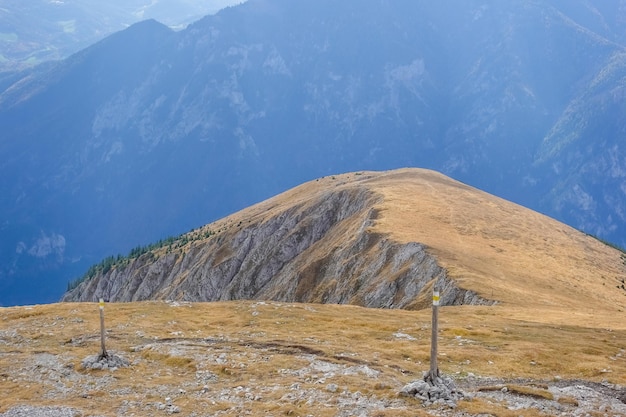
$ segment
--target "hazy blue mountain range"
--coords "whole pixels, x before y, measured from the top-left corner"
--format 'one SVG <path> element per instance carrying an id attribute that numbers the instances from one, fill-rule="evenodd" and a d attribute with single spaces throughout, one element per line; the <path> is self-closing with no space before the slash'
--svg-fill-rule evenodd
<path id="1" fill-rule="evenodd" d="M 229 5 L 244 2 L 235 0 L 60 0 L 0 0 L 0 73 L 28 67 L 52 59 L 61 59 L 100 40 L 111 33 L 121 30 L 138 21 L 153 18 L 173 28 L 181 28 L 206 15 Z"/>
<path id="2" fill-rule="evenodd" d="M 81 275 L 89 265 L 107 256 L 197 227 L 305 181 L 342 172 L 387 169 L 409 166 L 435 169 L 471 185 L 545 213 L 585 231 L 621 245 L 626 244 L 626 154 L 624 149 L 626 78 L 626 1 L 546 0 L 421 1 L 417 0 L 252 0 L 204 18 L 177 32 L 153 20 L 138 23 L 60 62 L 42 65 L 0 83 L 0 236 L 0 304 L 57 300 L 67 281 Z"/>

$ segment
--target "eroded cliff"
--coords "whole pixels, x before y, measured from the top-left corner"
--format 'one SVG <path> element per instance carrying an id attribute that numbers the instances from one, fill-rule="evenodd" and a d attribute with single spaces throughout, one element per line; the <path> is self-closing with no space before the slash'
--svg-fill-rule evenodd
<path id="1" fill-rule="evenodd" d="M 359 183 L 369 177 L 364 175 L 359 180 L 346 183 L 336 179 L 325 179 L 296 189 L 188 234 L 188 243 L 181 247 L 169 247 L 148 252 L 124 265 L 118 265 L 83 282 L 63 297 L 63 301 L 94 301 L 101 297 L 111 301 L 136 301 L 152 299 L 199 301 L 258 299 L 292 302 L 347 303 L 370 307 L 395 308 L 419 308 L 429 305 L 432 286 L 436 280 L 441 288 L 443 304 L 483 304 L 492 302 L 479 297 L 476 293 L 458 288 L 421 243 L 400 244 L 384 234 L 372 231 L 372 226 L 379 214 L 376 204 L 382 197 Z M 330 188 L 325 182 L 335 181 Z M 209 236 L 200 240 L 196 236 Z"/>

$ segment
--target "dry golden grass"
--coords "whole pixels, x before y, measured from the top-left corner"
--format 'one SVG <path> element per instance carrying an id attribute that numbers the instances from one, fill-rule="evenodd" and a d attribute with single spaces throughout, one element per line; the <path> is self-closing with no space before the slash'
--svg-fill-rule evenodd
<path id="1" fill-rule="evenodd" d="M 500 391 L 504 389 L 509 392 L 519 395 L 527 396 L 541 399 L 554 400 L 554 395 L 546 388 L 541 388 L 534 386 L 522 386 L 514 384 L 507 384 L 505 385 L 487 386 L 479 387 L 477 391 Z"/>
<path id="2" fill-rule="evenodd" d="M 207 230 L 231 231 L 249 224 L 260 224 L 291 208 L 320 203 L 320 197 L 340 190 L 355 196 L 359 190 L 368 189 L 374 196 L 369 204 L 377 215 L 369 231 L 387 236 L 401 243 L 416 242 L 424 244 L 462 288 L 471 289 L 488 299 L 494 299 L 529 318 L 543 317 L 550 322 L 554 321 L 553 314 L 560 315 L 567 311 L 572 324 L 588 324 L 590 319 L 598 325 L 608 318 L 607 328 L 626 321 L 626 290 L 620 287 L 626 277 L 626 262 L 622 253 L 579 231 L 543 215 L 458 182 L 436 172 L 422 169 L 403 169 L 394 171 L 352 173 L 323 178 L 307 183 L 206 226 Z M 324 246 L 311 249 L 318 251 L 341 245 L 350 240 L 356 230 L 362 226 L 362 217 L 347 218 L 324 242 Z M 322 255 L 311 252 L 312 259 L 325 259 Z"/>
<path id="3" fill-rule="evenodd" d="M 617 287 L 626 274 L 626 269 L 620 253 L 595 239 L 548 217 L 457 182 L 435 172 L 411 169 L 391 172 L 372 179 L 372 189 L 385 196 L 380 205 L 381 214 L 374 229 L 383 233 L 387 233 L 400 242 L 419 242 L 425 244 L 462 287 L 473 289 L 484 297 L 499 300 L 507 305 L 561 311 L 568 308 L 586 316 L 600 309 L 625 318 L 626 291 Z"/>
<path id="4" fill-rule="evenodd" d="M 561 404 L 567 405 L 575 407 L 578 407 L 579 403 L 575 398 L 569 396 L 559 397 L 558 402 Z"/>
<path id="5" fill-rule="evenodd" d="M 379 416 L 416 416 L 418 401 L 396 396 L 402 386 L 420 377 L 429 367 L 430 312 L 369 309 L 352 306 L 241 302 L 183 304 L 177 307 L 161 302 L 108 304 L 105 310 L 108 333 L 107 349 L 126 357 L 134 365 L 114 372 L 80 369 L 80 361 L 99 350 L 99 317 L 96 303 L 58 304 L 0 309 L 0 413 L 17 404 L 64 405 L 109 416 L 117 415 L 134 403 L 155 404 L 169 397 L 186 413 L 208 413 L 227 410 L 235 416 L 247 407 L 256 415 L 299 415 L 334 416 L 336 411 L 306 398 L 285 398 L 294 384 L 311 393 L 321 390 L 332 404 L 343 391 L 400 403 L 403 407 L 380 409 Z M 545 320 L 527 321 L 507 316 L 507 307 L 442 307 L 439 364 L 445 374 L 462 377 L 468 374 L 507 378 L 607 380 L 614 383 L 626 384 L 626 358 L 614 356 L 626 345 L 626 330 L 549 324 Z M 242 408 L 233 408 L 232 401 L 209 401 L 201 391 L 206 385 L 211 393 L 248 387 L 262 399 L 243 402 Z M 492 404 L 476 399 L 459 403 L 459 410 L 488 412 L 494 415 L 509 415 L 504 404 Z M 527 395 L 547 396 L 543 387 L 507 384 L 508 389 Z M 54 355 L 60 363 L 61 370 L 35 364 L 47 355 Z M 335 395 L 324 390 L 329 382 L 340 387 Z M 57 381 L 51 376 L 67 368 L 66 376 Z M 516 415 L 534 416 L 538 414 L 528 410 Z M 213 375 L 205 382 L 199 375 Z M 141 414 L 143 409 L 130 409 Z"/>
<path id="6" fill-rule="evenodd" d="M 361 172 L 326 177 L 307 183 L 213 223 L 192 233 L 201 237 L 209 230 L 219 233 L 232 233 L 249 225 L 261 224 L 282 213 L 321 203 L 329 193 L 344 192 L 356 198 L 363 189 L 373 194 L 368 204 L 376 215 L 369 232 L 383 235 L 401 243 L 416 242 L 424 244 L 462 288 L 470 289 L 489 299 L 494 299 L 510 307 L 521 307 L 534 317 L 541 316 L 552 322 L 552 313 L 571 312 L 573 321 L 579 318 L 584 325 L 601 311 L 606 314 L 595 322 L 613 318 L 615 323 L 625 321 L 626 289 L 621 287 L 626 276 L 625 258 L 622 253 L 579 231 L 543 215 L 458 182 L 436 172 L 422 169 L 404 169 L 385 172 Z M 353 216 L 346 219 L 324 238 L 323 244 L 309 249 L 311 259 L 324 259 L 329 248 L 340 246 L 350 241 L 363 224 L 362 216 Z M 191 242 L 182 250 L 187 252 L 203 242 Z M 366 248 L 366 255 L 376 248 Z"/>
<path id="7" fill-rule="evenodd" d="M 19 403 L 67 405 L 108 416 L 130 413 L 153 414 L 155 404 L 170 396 L 186 413 L 237 415 L 296 415 L 335 416 L 336 410 L 321 402 L 337 402 L 345 392 L 386 400 L 388 407 L 379 409 L 377 416 L 427 416 L 415 400 L 396 397 L 403 385 L 418 378 L 429 368 L 430 312 L 368 309 L 352 306 L 242 302 L 185 304 L 177 307 L 161 302 L 111 304 L 106 307 L 109 349 L 128 357 L 133 366 L 113 372 L 80 370 L 81 359 L 97 353 L 99 345 L 98 309 L 94 304 L 61 304 L 0 309 L 0 413 Z M 618 287 L 626 272 L 620 252 L 563 224 L 430 171 L 409 169 L 382 173 L 345 174 L 308 183 L 206 227 L 214 231 L 224 231 L 267 220 L 286 205 L 309 204 L 313 195 L 364 186 L 375 194 L 375 221 L 368 230 L 401 242 L 423 242 L 458 285 L 499 302 L 495 307 L 465 306 L 441 308 L 440 316 L 439 366 L 444 373 L 461 378 L 470 374 L 506 379 L 527 378 L 538 381 L 577 379 L 626 384 L 626 291 Z M 478 398 L 458 404 L 467 413 L 503 416 L 540 416 L 537 410 L 509 411 L 505 405 Z M 357 225 L 347 220 L 327 245 L 341 245 Z M 549 398 L 545 388 L 506 384 L 508 388 L 522 394 Z M 54 354 L 69 372 L 40 365 L 36 362 Z M 309 396 L 292 398 L 294 383 Z M 577 406 L 574 397 L 557 398 L 563 405 Z M 327 382 L 338 385 L 337 393 L 325 391 Z M 60 382 L 45 375 L 68 373 Z M 30 376 L 45 370 L 44 378 Z M 197 241 L 182 249 L 189 251 Z"/>
<path id="8" fill-rule="evenodd" d="M 529 410 L 510 410 L 507 408 L 507 404 L 490 401 L 480 398 L 469 400 L 464 400 L 458 405 L 471 415 L 503 417 L 546 417 L 546 414 L 545 414 L 533 409 Z"/>

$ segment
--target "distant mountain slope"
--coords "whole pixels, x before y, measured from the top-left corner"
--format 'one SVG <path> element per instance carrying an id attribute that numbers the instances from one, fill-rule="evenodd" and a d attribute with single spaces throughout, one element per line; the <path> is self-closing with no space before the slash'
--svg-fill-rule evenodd
<path id="1" fill-rule="evenodd" d="M 173 0 L 163 1 L 141 0 L 110 0 L 106 1 L 90 0 L 73 1 L 49 0 L 0 0 L 0 73 L 28 68 L 45 61 L 62 59 L 96 42 L 113 33 L 145 19 L 155 19 L 171 27 L 180 29 L 192 22 L 208 14 L 213 13 L 226 6 L 243 2 L 234 0 Z"/>
<path id="2" fill-rule="evenodd" d="M 540 211 L 617 244 L 626 245 L 626 159 L 623 142 L 622 75 L 624 47 L 624 2 L 616 0 L 595 5 L 585 0 L 489 1 L 438 2 L 406 0 L 396 1 L 253 0 L 206 17 L 177 33 L 151 20 L 135 25 L 61 62 L 38 67 L 21 77 L 0 80 L 0 182 L 3 198 L 0 202 L 0 304 L 53 300 L 61 294 L 64 283 L 104 257 L 206 224 L 306 181 L 333 173 L 411 167 L 431 168 L 496 195 Z"/>
<path id="3" fill-rule="evenodd" d="M 63 301 L 94 301 L 101 297 L 114 301 L 137 301 L 155 299 L 197 301 L 256 299 L 292 302 L 345 303 L 370 307 L 417 308 L 428 306 L 434 282 L 441 288 L 443 304 L 491 304 L 496 301 L 512 306 L 564 309 L 600 306 L 604 309 L 623 309 L 626 299 L 623 277 L 626 267 L 619 251 L 552 219 L 457 182 L 435 172 L 415 168 L 380 173 L 366 172 L 327 177 L 310 182 L 197 230 L 131 260 L 124 259 L 99 271 L 64 296 Z"/>

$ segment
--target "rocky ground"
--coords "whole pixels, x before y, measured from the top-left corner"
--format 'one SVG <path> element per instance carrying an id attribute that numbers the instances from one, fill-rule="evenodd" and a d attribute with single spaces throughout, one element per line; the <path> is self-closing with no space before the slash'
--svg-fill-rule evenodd
<path id="1" fill-rule="evenodd" d="M 419 392 L 416 401 L 409 397 L 417 395 L 410 390 L 413 383 L 399 389 L 397 398 L 362 393 L 354 387 L 343 386 L 335 382 L 342 376 L 358 376 L 364 379 L 376 379 L 380 372 L 366 365 L 350 365 L 331 362 L 312 354 L 298 355 L 307 365 L 297 368 L 276 370 L 279 373 L 299 381 L 286 386 L 267 384 L 262 380 L 251 380 L 245 385 L 216 388 L 220 376 L 210 371 L 197 370 L 194 378 L 177 387 L 167 384 L 150 383 L 152 398 L 141 398 L 117 386 L 116 372 L 123 366 L 138 366 L 141 360 L 130 363 L 120 352 L 111 354 L 111 366 L 93 356 L 85 358 L 80 366 L 98 371 L 92 372 L 73 368 L 66 357 L 44 353 L 36 354 L 31 362 L 22 364 L 14 372 L 1 374 L 4 380 L 10 379 L 20 384 L 45 387 L 41 398 L 60 400 L 77 396 L 87 399 L 95 392 L 109 392 L 112 397 L 127 397 L 118 404 L 117 416 L 159 415 L 206 416 L 266 415 L 254 413 L 255 404 L 264 402 L 266 397 L 275 397 L 275 391 L 282 391 L 278 401 L 285 403 L 305 403 L 333 409 L 337 417 L 389 415 L 381 412 L 413 410 L 425 416 L 449 417 L 478 415 L 482 416 L 493 415 L 484 413 L 474 414 L 458 407 L 456 400 L 500 405 L 503 409 L 517 412 L 509 415 L 590 416 L 626 416 L 626 389 L 616 385 L 579 380 L 544 381 L 495 379 L 471 375 L 452 380 L 460 394 L 449 400 L 430 401 Z M 0 415 L 4 417 L 72 417 L 101 416 L 96 412 L 68 406 L 37 406 L 24 404 L 12 407 Z M 195 342 L 194 347 L 174 341 L 155 341 L 153 345 L 137 346 L 136 351 L 155 348 L 176 355 L 191 354 L 201 346 L 209 347 L 215 341 Z M 258 355 L 232 355 L 226 352 L 207 355 L 208 362 L 247 368 L 263 358 Z M 221 404 L 220 410 L 213 410 L 205 414 L 190 410 L 178 401 L 184 397 L 188 401 L 209 404 Z M 148 379 L 158 379 L 161 375 L 156 369 L 153 375 L 144 375 Z M 426 384 L 420 379 L 416 379 L 417 385 Z M 541 414 L 528 414 L 533 411 Z"/>
<path id="2" fill-rule="evenodd" d="M 203 305 L 154 303 L 109 305 L 108 358 L 96 356 L 100 346 L 96 305 L 78 304 L 0 310 L 0 417 L 91 417 L 176 415 L 192 417 L 252 416 L 377 417 L 513 417 L 572 416 L 577 417 L 626 416 L 626 387 L 608 381 L 617 381 L 626 352 L 612 347 L 622 345 L 622 333 L 603 331 L 613 353 L 602 365 L 607 379 L 576 379 L 551 373 L 549 379 L 489 377 L 504 355 L 502 348 L 495 349 L 488 330 L 473 331 L 474 341 L 453 334 L 463 329 L 447 324 L 441 335 L 442 386 L 433 387 L 422 381 L 427 368 L 429 327 L 420 319 L 412 326 L 399 327 L 417 313 L 410 312 L 273 303 L 247 303 Z M 524 322 L 522 330 L 508 329 L 514 335 L 524 335 L 520 346 L 526 348 L 532 330 Z M 492 310 L 484 308 L 479 316 Z"/>

